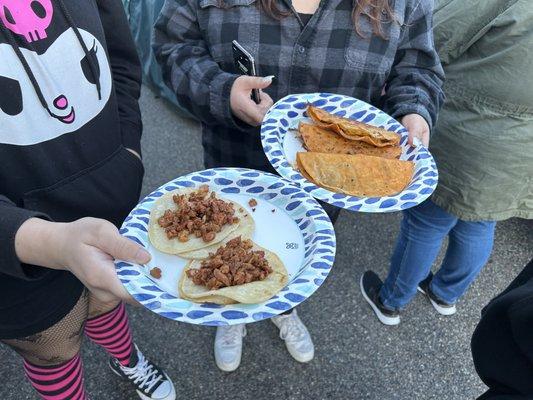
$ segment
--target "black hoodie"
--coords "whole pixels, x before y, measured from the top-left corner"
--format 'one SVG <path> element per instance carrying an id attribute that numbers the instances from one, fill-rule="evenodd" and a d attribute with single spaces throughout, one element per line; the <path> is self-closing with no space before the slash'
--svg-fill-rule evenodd
<path id="1" fill-rule="evenodd" d="M 0 337 L 15 336 L 39 330 L 60 317 L 73 305 L 82 289 L 80 284 L 71 274 L 21 264 L 15 254 L 14 237 L 21 224 L 30 217 L 37 216 L 57 221 L 70 221 L 85 216 L 106 218 L 118 225 L 137 200 L 143 173 L 141 161 L 124 148 L 130 148 L 140 153 L 141 120 L 137 101 L 140 93 L 141 69 L 121 1 L 116 0 L 0 0 L 0 314 Z"/>
<path id="2" fill-rule="evenodd" d="M 533 259 L 530 262 L 508 288 L 492 300 L 483 310 L 481 319 L 473 335 L 471 343 L 474 363 L 480 377 L 490 389 L 478 400 L 533 400 Z"/>

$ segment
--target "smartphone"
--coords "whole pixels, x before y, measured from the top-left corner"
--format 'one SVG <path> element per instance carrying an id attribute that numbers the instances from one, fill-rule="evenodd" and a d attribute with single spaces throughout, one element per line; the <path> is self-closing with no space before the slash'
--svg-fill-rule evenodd
<path id="1" fill-rule="evenodd" d="M 233 54 L 235 66 L 242 74 L 250 76 L 257 76 L 257 72 L 254 58 L 244 47 L 240 45 L 237 41 L 233 40 L 232 44 Z M 252 90 L 251 98 L 255 103 L 259 104 L 261 100 L 260 97 L 260 92 L 257 88 Z"/>

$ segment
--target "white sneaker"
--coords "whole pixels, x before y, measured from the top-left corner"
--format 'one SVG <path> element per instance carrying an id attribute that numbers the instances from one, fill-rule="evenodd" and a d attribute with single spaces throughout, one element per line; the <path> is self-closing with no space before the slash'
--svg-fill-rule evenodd
<path id="1" fill-rule="evenodd" d="M 176 400 L 176 394 L 174 386 L 167 374 L 160 368 L 145 357 L 135 344 L 134 350 L 132 353 L 129 366 L 122 366 L 117 359 L 113 358 L 109 359 L 109 364 L 113 372 L 131 384 L 135 388 L 138 395 L 142 400 Z"/>
<path id="2" fill-rule="evenodd" d="M 280 330 L 280 338 L 284 340 L 288 351 L 295 360 L 302 363 L 311 361 L 314 357 L 314 345 L 307 329 L 303 323 L 299 318 L 295 309 L 293 309 L 291 313 L 287 315 L 281 315 L 271 318 L 271 320 Z"/>
<path id="3" fill-rule="evenodd" d="M 240 364 L 241 360 L 243 339 L 246 335 L 246 328 L 244 324 L 238 324 L 240 325 L 224 326 L 217 327 L 217 329 L 214 346 L 215 361 L 219 369 L 223 371 L 230 372 L 236 370 Z"/>

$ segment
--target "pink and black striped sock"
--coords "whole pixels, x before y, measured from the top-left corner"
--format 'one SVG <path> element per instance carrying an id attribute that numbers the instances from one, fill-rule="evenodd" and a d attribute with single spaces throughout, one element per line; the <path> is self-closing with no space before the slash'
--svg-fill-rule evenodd
<path id="1" fill-rule="evenodd" d="M 85 332 L 88 337 L 97 344 L 105 348 L 107 352 L 117 359 L 124 366 L 129 366 L 131 356 L 133 349 L 133 340 L 129 325 L 128 318 L 124 304 L 120 303 L 116 308 L 102 315 L 87 320 L 85 328 Z"/>
<path id="2" fill-rule="evenodd" d="M 39 366 L 32 364 L 25 360 L 24 367 L 26 374 L 32 385 L 44 400 L 87 400 L 87 397 L 84 386 L 83 366 L 79 355 L 67 362 L 57 366 Z"/>

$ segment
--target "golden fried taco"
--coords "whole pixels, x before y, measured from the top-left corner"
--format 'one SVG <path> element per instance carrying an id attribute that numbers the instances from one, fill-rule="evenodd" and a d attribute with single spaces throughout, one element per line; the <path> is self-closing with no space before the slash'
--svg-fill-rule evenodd
<path id="1" fill-rule="evenodd" d="M 307 108 L 307 112 L 310 118 L 319 126 L 332 131 L 350 140 L 357 141 L 362 141 L 377 147 L 398 146 L 400 141 L 400 135 L 394 132 L 391 132 L 381 128 L 346 118 L 334 115 L 317 107 L 309 105 Z"/>
<path id="2" fill-rule="evenodd" d="M 288 283 L 288 273 L 282 261 L 276 254 L 262 248 L 250 240 L 237 237 L 220 247 L 205 260 L 193 260 L 185 268 L 178 284 L 178 288 L 181 298 L 200 303 L 207 302 L 219 304 L 231 304 L 236 303 L 255 304 L 268 300 L 282 289 Z"/>
<path id="3" fill-rule="evenodd" d="M 298 152 L 297 157 L 297 164 L 300 171 L 305 178 L 318 185 L 332 191 L 360 197 L 380 197 L 394 195 L 404 190 L 411 181 L 414 171 L 414 162 L 383 158 L 359 154 L 355 155 L 350 155 L 304 152 Z"/>
<path id="4" fill-rule="evenodd" d="M 252 220 L 251 216 L 238 204 L 220 197 L 205 185 L 198 189 L 183 188 L 170 192 L 157 199 L 153 206 L 150 216 L 148 235 L 153 246 L 160 251 L 171 254 L 179 254 L 198 250 L 219 243 L 239 228 L 243 221 Z"/>
<path id="5" fill-rule="evenodd" d="M 311 152 L 317 152 L 339 154 L 364 154 L 387 158 L 396 159 L 400 157 L 402 150 L 400 146 L 396 146 L 376 147 L 365 142 L 350 140 L 343 137 L 327 129 L 314 125 L 301 122 L 299 126 L 299 131 L 306 149 Z"/>

